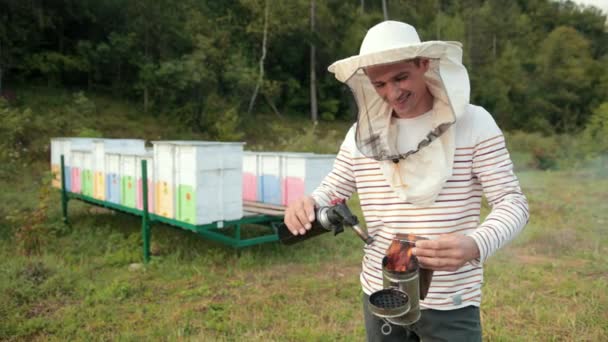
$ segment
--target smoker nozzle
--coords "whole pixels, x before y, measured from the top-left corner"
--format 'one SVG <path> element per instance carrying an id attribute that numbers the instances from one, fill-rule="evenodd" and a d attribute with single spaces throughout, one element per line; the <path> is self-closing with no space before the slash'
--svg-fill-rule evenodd
<path id="1" fill-rule="evenodd" d="M 327 215 L 327 220 L 333 224 L 340 227 L 341 232 L 343 225 L 351 226 L 357 235 L 367 244 L 373 243 L 373 238 L 370 237 L 366 231 L 359 226 L 359 222 L 357 217 L 352 213 L 344 201 L 342 201 L 333 206 L 328 208 L 328 210 L 319 213 L 320 216 Z"/>
<path id="2" fill-rule="evenodd" d="M 369 236 L 367 232 L 362 229 L 358 224 L 356 224 L 352 226 L 352 227 L 356 234 L 368 245 L 373 243 L 374 241 L 374 239 L 370 236 Z"/>

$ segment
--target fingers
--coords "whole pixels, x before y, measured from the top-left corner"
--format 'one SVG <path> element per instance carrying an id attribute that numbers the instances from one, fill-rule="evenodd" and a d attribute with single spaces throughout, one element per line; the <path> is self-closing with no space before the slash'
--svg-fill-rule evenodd
<path id="1" fill-rule="evenodd" d="M 420 266 L 424 268 L 429 269 L 436 271 L 456 271 L 465 264 L 460 260 L 448 258 L 437 258 L 421 257 L 417 257 L 419 262 Z"/>
<path id="2" fill-rule="evenodd" d="M 461 249 L 457 248 L 444 248 L 434 249 L 415 247 L 412 253 L 418 257 L 441 258 L 447 258 L 464 259 L 464 253 Z"/>
<path id="3" fill-rule="evenodd" d="M 459 243 L 457 239 L 447 238 L 441 239 L 441 238 L 437 240 L 421 240 L 417 241 L 413 253 L 414 255 L 422 257 L 441 258 L 454 258 L 459 259 L 465 257 Z"/>
<path id="4" fill-rule="evenodd" d="M 314 208 L 315 203 L 311 196 L 306 196 L 289 205 L 285 212 L 285 217 L 284 221 L 291 233 L 295 235 L 301 235 L 311 228 L 311 222 L 315 219 Z"/>
<path id="5" fill-rule="evenodd" d="M 460 237 L 448 236 L 443 236 L 436 240 L 420 240 L 416 242 L 416 246 L 413 250 L 413 254 L 417 257 L 421 267 L 438 271 L 456 271 L 467 262 L 466 254 L 460 243 Z"/>
<path id="6" fill-rule="evenodd" d="M 312 220 L 310 217 L 310 212 L 314 212 L 314 208 L 310 208 L 310 202 L 308 202 L 306 198 L 301 199 L 303 200 L 298 201 L 298 206 L 296 209 L 295 215 L 299 224 L 299 228 L 298 229 L 300 234 L 305 234 L 307 229 L 308 231 L 311 227 L 311 223 L 314 218 L 314 213 L 312 215 Z"/>
<path id="7" fill-rule="evenodd" d="M 315 202 L 313 198 L 309 196 L 305 196 L 307 197 L 304 197 L 304 209 L 307 216 L 308 222 L 310 222 L 314 221 L 315 217 Z"/>

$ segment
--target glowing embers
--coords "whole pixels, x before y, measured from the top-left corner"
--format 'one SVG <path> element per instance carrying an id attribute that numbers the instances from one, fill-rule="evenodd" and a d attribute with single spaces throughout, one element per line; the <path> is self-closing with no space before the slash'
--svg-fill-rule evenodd
<path id="1" fill-rule="evenodd" d="M 417 259 L 413 256 L 412 251 L 415 245 L 415 236 L 398 237 L 393 240 L 386 253 L 386 261 L 385 270 L 392 272 L 405 272 L 416 271 L 418 267 Z"/>

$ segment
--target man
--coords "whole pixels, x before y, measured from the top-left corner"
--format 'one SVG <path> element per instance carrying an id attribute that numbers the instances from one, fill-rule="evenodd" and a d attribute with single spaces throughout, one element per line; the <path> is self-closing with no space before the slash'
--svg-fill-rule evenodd
<path id="1" fill-rule="evenodd" d="M 368 340 L 429 340 L 470 341 L 481 340 L 479 309 L 483 276 L 482 266 L 484 261 L 521 231 L 529 217 L 527 201 L 521 191 L 501 132 L 490 114 L 482 108 L 469 104 L 469 81 L 467 72 L 462 63 L 462 51 L 460 43 L 435 41 L 421 42 L 414 28 L 408 24 L 392 21 L 385 21 L 371 28 L 362 43 L 359 55 L 337 61 L 329 67 L 339 81 L 346 83 L 353 91 L 359 110 L 358 121 L 349 131 L 341 147 L 332 171 L 312 194 L 293 203 L 286 209 L 285 222 L 293 235 L 306 234 L 314 217 L 314 207 L 328 205 L 333 199 L 347 199 L 357 190 L 369 234 L 375 238 L 374 244 L 365 246 L 360 278 L 364 294 L 364 313 Z M 414 252 L 422 267 L 435 270 L 426 299 L 421 301 L 422 315 L 418 322 L 410 326 L 393 326 L 391 334 L 384 336 L 380 331 L 383 321 L 372 315 L 366 307 L 368 295 L 383 288 L 381 261 L 395 234 L 413 234 L 430 239 L 417 242 Z M 483 194 L 493 209 L 481 224 L 480 211 Z"/>

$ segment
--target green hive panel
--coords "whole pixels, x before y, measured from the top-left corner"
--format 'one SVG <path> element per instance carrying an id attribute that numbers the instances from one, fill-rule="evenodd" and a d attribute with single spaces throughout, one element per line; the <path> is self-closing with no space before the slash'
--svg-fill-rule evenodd
<path id="1" fill-rule="evenodd" d="M 136 191 L 134 177 L 130 176 L 121 176 L 121 204 L 126 206 L 136 208 Z"/>
<path id="2" fill-rule="evenodd" d="M 194 190 L 192 186 L 182 185 L 178 185 L 178 203 L 177 216 L 178 220 L 190 223 L 194 223 L 196 219 L 196 199 Z"/>
<path id="3" fill-rule="evenodd" d="M 81 181 L 82 182 L 81 187 L 82 194 L 88 196 L 93 196 L 93 180 L 92 171 L 90 170 L 83 170 Z"/>

